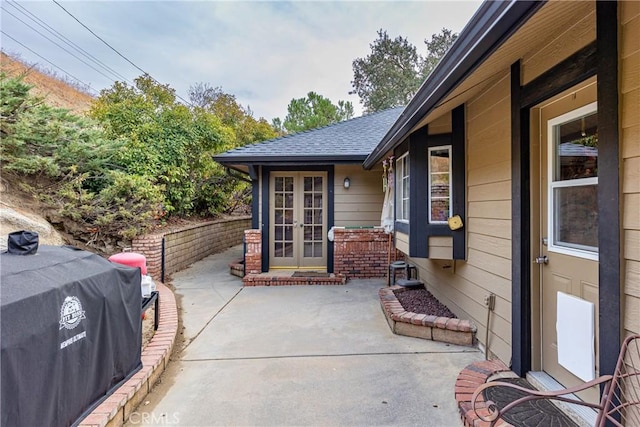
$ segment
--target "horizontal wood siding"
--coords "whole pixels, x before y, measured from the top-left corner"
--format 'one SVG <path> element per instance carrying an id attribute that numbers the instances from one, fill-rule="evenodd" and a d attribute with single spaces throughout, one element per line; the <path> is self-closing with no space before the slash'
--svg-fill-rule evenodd
<path id="1" fill-rule="evenodd" d="M 624 306 L 623 323 L 626 333 L 640 333 L 640 77 L 640 2 L 620 2 L 621 33 L 619 49 L 620 54 L 621 114 L 621 129 L 622 175 L 623 233 L 622 237 L 623 263 L 622 261 L 624 288 Z"/>
<path id="2" fill-rule="evenodd" d="M 491 319 L 489 345 L 491 353 L 495 354 L 507 364 L 511 356 L 511 215 L 510 115 L 509 77 L 505 76 L 467 104 L 467 218 L 465 226 L 467 234 L 467 261 L 441 261 L 430 259 L 411 259 L 419 268 L 420 276 L 432 293 L 460 317 L 469 319 L 478 327 L 477 338 L 485 346 L 487 308 L 484 304 L 484 297 L 490 293 L 496 294 L 496 307 Z M 445 243 L 430 241 L 431 245 Z"/>
<path id="3" fill-rule="evenodd" d="M 335 226 L 379 226 L 381 222 L 381 217 L 384 194 L 382 190 L 382 169 L 378 167 L 366 172 L 361 165 L 335 165 L 335 182 L 334 186 L 335 198 L 334 202 L 335 210 Z M 347 176 L 350 180 L 350 189 L 344 189 L 344 180 Z"/>
<path id="4" fill-rule="evenodd" d="M 556 26 L 550 33 L 539 33 L 540 48 L 533 50 L 522 58 L 522 84 L 525 85 L 564 59 L 572 53 L 576 52 L 596 39 L 596 25 L 595 2 L 573 2 L 570 7 L 571 18 L 565 21 L 567 25 Z"/>
<path id="5" fill-rule="evenodd" d="M 396 232 L 395 235 L 395 245 L 397 249 L 405 254 L 409 254 L 409 236 L 406 234 L 398 232 Z"/>
<path id="6" fill-rule="evenodd" d="M 453 258 L 453 238 L 448 236 L 431 236 L 428 238 L 429 258 L 433 259 L 452 260 Z"/>

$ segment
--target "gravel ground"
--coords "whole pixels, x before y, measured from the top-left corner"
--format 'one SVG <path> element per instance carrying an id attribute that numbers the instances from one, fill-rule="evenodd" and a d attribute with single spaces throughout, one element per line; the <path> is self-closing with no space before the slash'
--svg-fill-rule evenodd
<path id="1" fill-rule="evenodd" d="M 441 317 L 457 318 L 448 308 L 434 297 L 430 292 L 423 288 L 419 289 L 402 289 L 394 290 L 395 295 L 405 310 L 416 313 L 422 314 L 433 315 Z"/>

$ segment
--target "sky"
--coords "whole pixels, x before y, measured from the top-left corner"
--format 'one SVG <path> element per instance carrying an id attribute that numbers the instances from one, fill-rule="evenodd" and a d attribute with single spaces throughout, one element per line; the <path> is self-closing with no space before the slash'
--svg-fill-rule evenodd
<path id="1" fill-rule="evenodd" d="M 303 97 L 312 90 L 335 102 L 339 100 L 352 101 L 357 116 L 363 112 L 358 95 L 350 95 L 353 59 L 367 56 L 380 28 L 386 30 L 390 37 L 405 36 L 423 55 L 427 52 L 423 41 L 445 28 L 460 32 L 480 5 L 481 1 L 291 1 L 59 1 L 2 1 L 0 11 L 0 44 L 5 52 L 19 55 L 23 60 L 49 68 L 61 75 L 65 73 L 46 62 L 44 58 L 91 87 L 96 92 L 109 87 L 117 80 L 131 82 L 144 71 L 161 83 L 170 85 L 181 98 L 188 99 L 188 88 L 195 83 L 206 83 L 234 95 L 243 106 L 251 109 L 256 118 L 285 118 L 290 99 Z M 71 42 L 101 63 L 95 62 L 54 35 L 51 31 Z M 81 23 L 115 49 L 116 53 L 85 28 Z"/>

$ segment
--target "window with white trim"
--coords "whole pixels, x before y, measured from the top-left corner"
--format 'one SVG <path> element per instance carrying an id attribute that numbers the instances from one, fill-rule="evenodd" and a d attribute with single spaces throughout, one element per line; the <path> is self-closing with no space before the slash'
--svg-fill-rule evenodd
<path id="1" fill-rule="evenodd" d="M 410 206 L 409 193 L 409 157 L 407 152 L 396 160 L 396 178 L 397 176 L 396 185 L 396 221 L 409 222 L 409 210 Z"/>
<path id="2" fill-rule="evenodd" d="M 429 214 L 429 223 L 436 224 L 447 223 L 447 219 L 451 216 L 452 186 L 451 173 L 451 145 L 446 146 L 428 147 L 428 168 L 429 190 L 428 196 Z"/>
<path id="3" fill-rule="evenodd" d="M 597 198 L 598 178 L 598 164 L 597 103 L 593 103 L 548 121 L 549 142 L 548 147 L 548 217 L 549 251 L 591 259 L 598 260 L 598 202 Z"/>

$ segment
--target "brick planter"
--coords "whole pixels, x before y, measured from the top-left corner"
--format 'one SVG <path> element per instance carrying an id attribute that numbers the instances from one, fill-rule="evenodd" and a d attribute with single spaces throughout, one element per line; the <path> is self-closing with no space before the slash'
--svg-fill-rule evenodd
<path id="1" fill-rule="evenodd" d="M 379 296 L 382 308 L 391 329 L 393 333 L 406 336 L 450 343 L 460 345 L 472 346 L 474 343 L 476 328 L 469 320 L 455 319 L 408 312 L 404 309 L 398 300 L 393 291 L 401 288 L 399 285 L 380 289 Z"/>

